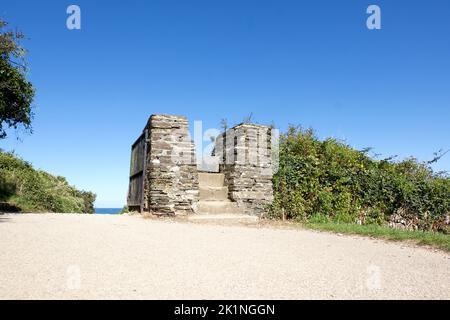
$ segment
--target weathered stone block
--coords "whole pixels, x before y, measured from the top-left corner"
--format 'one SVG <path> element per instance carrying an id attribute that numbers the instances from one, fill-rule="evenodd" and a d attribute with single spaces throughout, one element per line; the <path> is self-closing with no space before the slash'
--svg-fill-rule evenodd
<path id="1" fill-rule="evenodd" d="M 196 163 L 194 145 L 189 136 L 189 128 L 187 119 L 181 116 L 161 115 L 152 115 L 149 120 L 146 127 L 148 134 L 148 146 L 149 150 L 147 158 L 147 170 L 145 177 L 146 209 L 155 214 L 186 214 L 195 212 L 197 205 L 199 192 L 198 183 L 198 175 L 195 167 Z"/>
<path id="2" fill-rule="evenodd" d="M 263 126 L 252 124 L 241 124 L 224 133 L 216 139 L 215 154 L 220 160 L 219 171 L 225 174 L 225 181 L 229 191 L 229 198 L 237 203 L 239 207 L 243 208 L 247 213 L 260 215 L 264 214 L 266 206 L 273 201 L 272 171 L 271 152 L 271 127 Z"/>

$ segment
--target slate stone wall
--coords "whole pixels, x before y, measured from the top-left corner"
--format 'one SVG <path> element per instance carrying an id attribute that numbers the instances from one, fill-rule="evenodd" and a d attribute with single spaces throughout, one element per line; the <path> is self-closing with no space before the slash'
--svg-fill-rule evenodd
<path id="1" fill-rule="evenodd" d="M 149 120 L 145 130 L 147 130 L 146 166 L 144 177 L 144 210 L 158 215 L 165 214 L 174 215 L 191 213 L 196 212 L 199 195 L 198 176 L 196 165 L 195 148 L 189 134 L 189 126 L 187 118 L 182 116 L 164 115 L 152 115 Z"/>
<path id="2" fill-rule="evenodd" d="M 271 140 L 272 142 L 272 131 L 270 127 L 266 126 L 251 124 L 240 124 L 228 130 L 216 139 L 214 155 L 219 157 L 219 171 L 225 174 L 225 182 L 228 187 L 229 193 L 229 198 L 234 201 L 248 214 L 263 215 L 266 210 L 266 205 L 273 201 L 273 193 L 272 178 L 273 174 Z"/>
<path id="3" fill-rule="evenodd" d="M 163 115 L 151 115 L 142 135 L 132 147 L 130 182 L 128 201 L 129 208 L 158 215 L 179 215 L 196 213 L 199 199 L 199 188 L 198 173 L 194 143 L 189 134 L 189 124 L 187 118 L 183 116 Z M 273 202 L 272 178 L 273 174 L 272 151 L 272 131 L 270 127 L 252 124 L 240 124 L 218 136 L 215 143 L 215 155 L 218 159 L 220 172 L 225 175 L 225 184 L 228 188 L 228 198 L 235 203 L 246 213 L 262 216 L 265 212 L 267 204 Z"/>

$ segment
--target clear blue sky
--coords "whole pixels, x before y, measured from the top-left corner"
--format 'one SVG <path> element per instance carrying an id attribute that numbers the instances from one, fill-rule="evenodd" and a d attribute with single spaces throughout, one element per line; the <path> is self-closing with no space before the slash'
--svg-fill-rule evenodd
<path id="1" fill-rule="evenodd" d="M 72 185 L 98 193 L 97 207 L 119 207 L 125 204 L 128 182 L 130 146 L 140 133 L 151 113 L 184 114 L 192 121 L 203 120 L 205 128 L 218 127 L 221 119 L 226 118 L 232 123 L 238 122 L 252 111 L 257 122 L 274 123 L 283 131 L 291 123 L 315 128 L 319 136 L 340 138 L 357 148 L 370 146 L 383 155 L 415 156 L 421 160 L 429 160 L 438 149 L 450 149 L 450 1 L 378 1 L 345 0 L 341 1 L 226 0 L 134 1 L 31 1 L 2 1 L 0 15 L 27 34 L 29 40 L 24 43 L 29 50 L 30 79 L 36 87 L 34 134 L 11 134 L 10 138 L 0 142 L 0 148 L 15 151 L 38 168 L 66 177 Z M 66 29 L 66 7 L 71 4 L 80 5 L 82 13 L 82 30 Z M 382 12 L 382 30 L 366 29 L 366 8 L 371 4 L 380 5 Z M 450 170 L 450 154 L 434 167 L 439 170 Z"/>

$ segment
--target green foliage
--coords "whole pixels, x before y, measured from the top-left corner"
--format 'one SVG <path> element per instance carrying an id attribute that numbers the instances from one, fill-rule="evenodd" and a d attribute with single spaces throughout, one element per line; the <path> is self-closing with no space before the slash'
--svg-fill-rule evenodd
<path id="1" fill-rule="evenodd" d="M 92 192 L 80 191 L 69 185 L 64 177 L 57 176 L 53 176 L 43 171 L 33 169 L 31 164 L 18 158 L 12 154 L 0 151 L 0 201 L 7 202 L 17 207 L 24 212 L 49 212 L 72 213 L 94 213 L 94 208 L 93 204 L 96 197 Z"/>
<path id="2" fill-rule="evenodd" d="M 450 236 L 441 233 L 424 231 L 416 231 L 400 230 L 372 224 L 363 225 L 320 221 L 310 221 L 304 225 L 311 229 L 350 234 L 355 234 L 379 238 L 394 241 L 409 241 L 421 245 L 426 245 L 431 246 L 450 252 Z"/>
<path id="3" fill-rule="evenodd" d="M 448 225 L 445 220 L 450 211 L 450 179 L 444 173 L 434 173 L 427 163 L 421 163 L 412 157 L 400 162 L 395 162 L 391 159 L 375 160 L 368 156 L 368 150 L 358 151 L 335 139 L 319 140 L 312 130 L 305 130 L 292 126 L 288 132 L 280 137 L 280 145 L 279 170 L 273 178 L 275 197 L 269 213 L 273 217 L 283 217 L 304 221 L 331 221 L 345 223 L 386 224 L 393 214 L 400 214 L 408 219 L 417 219 L 417 229 L 426 230 L 436 230 L 448 232 Z"/>
<path id="4" fill-rule="evenodd" d="M 20 40 L 25 37 L 20 32 L 5 30 L 6 22 L 0 19 L 0 139 L 6 137 L 5 126 L 16 129 L 21 125 L 27 130 L 31 130 L 32 110 L 31 106 L 34 96 L 34 89 L 31 83 L 26 80 L 26 62 L 24 58 L 26 52 L 20 44 Z"/>
<path id="5" fill-rule="evenodd" d="M 124 206 L 119 213 L 120 214 L 124 214 L 129 213 L 129 211 L 128 206 Z"/>

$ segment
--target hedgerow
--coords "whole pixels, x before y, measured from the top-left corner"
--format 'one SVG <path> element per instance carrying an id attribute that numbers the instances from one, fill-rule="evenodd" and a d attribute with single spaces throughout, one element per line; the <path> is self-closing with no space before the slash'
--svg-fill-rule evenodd
<path id="1" fill-rule="evenodd" d="M 274 201 L 269 210 L 270 217 L 293 219 L 305 221 L 337 222 L 386 225 L 395 218 L 412 222 L 413 229 L 449 232 L 448 219 L 450 212 L 450 179 L 446 173 L 437 173 L 432 170 L 429 163 L 410 158 L 400 161 L 395 161 L 391 158 L 377 160 L 369 156 L 369 150 L 356 150 L 344 143 L 335 139 L 319 140 L 311 129 L 307 130 L 297 127 L 290 127 L 287 133 L 280 136 L 279 170 L 273 177 L 274 193 Z"/>

